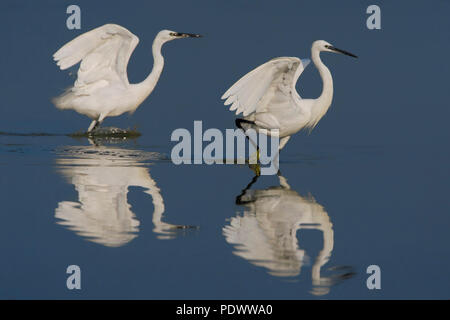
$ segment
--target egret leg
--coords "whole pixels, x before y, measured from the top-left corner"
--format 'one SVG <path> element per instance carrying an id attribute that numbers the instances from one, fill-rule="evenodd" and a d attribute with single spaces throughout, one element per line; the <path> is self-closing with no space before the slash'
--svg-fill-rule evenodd
<path id="1" fill-rule="evenodd" d="M 93 131 L 98 128 L 98 127 L 103 121 L 105 117 L 105 115 L 104 114 L 100 114 L 99 118 L 97 120 L 93 120 L 90 126 L 89 127 L 87 132 L 89 133 Z"/>
<path id="2" fill-rule="evenodd" d="M 279 168 L 279 163 L 280 155 L 281 151 L 287 143 L 290 138 L 290 136 L 287 136 L 282 138 L 281 137 L 280 141 L 277 155 L 275 156 L 274 160 L 278 161 L 278 168 L 277 175 L 280 176 L 281 176 L 281 172 Z"/>
<path id="3" fill-rule="evenodd" d="M 89 133 L 98 127 L 99 122 L 97 120 L 93 120 L 90 125 L 87 131 Z"/>
<path id="4" fill-rule="evenodd" d="M 236 126 L 243 131 L 246 137 L 252 144 L 255 147 L 256 151 L 256 161 L 258 164 L 260 157 L 260 150 L 258 144 L 252 140 L 249 136 L 245 134 L 246 132 L 245 128 L 242 125 L 242 123 L 255 124 L 253 121 L 251 121 L 244 119 L 239 118 L 235 120 L 235 122 Z"/>
<path id="5" fill-rule="evenodd" d="M 245 199 L 246 193 L 258 179 L 259 175 L 255 175 L 252 179 L 250 183 L 243 189 L 240 195 L 236 197 L 236 204 L 239 205 L 245 204 L 254 201 L 251 199 Z"/>
<path id="6" fill-rule="evenodd" d="M 101 124 L 105 118 L 106 116 L 106 114 L 102 114 L 104 113 L 100 114 L 99 118 L 98 119 L 99 124 Z"/>
<path id="7" fill-rule="evenodd" d="M 254 122 L 244 119 L 240 118 L 239 118 L 235 120 L 235 123 L 237 127 L 245 132 L 245 130 L 242 126 L 242 123 L 255 124 Z"/>
<path id="8" fill-rule="evenodd" d="M 255 124 L 253 121 L 251 121 L 244 119 L 239 118 L 235 120 L 235 122 L 236 126 L 243 131 L 246 132 L 245 128 L 242 125 L 242 123 Z M 246 135 L 246 137 L 253 145 L 257 150 L 259 154 L 259 146 L 254 141 L 250 139 L 250 137 Z"/>
<path id="9" fill-rule="evenodd" d="M 249 164 L 249 168 L 253 171 L 256 177 L 259 177 L 261 174 L 261 168 L 259 163 L 255 164 Z"/>

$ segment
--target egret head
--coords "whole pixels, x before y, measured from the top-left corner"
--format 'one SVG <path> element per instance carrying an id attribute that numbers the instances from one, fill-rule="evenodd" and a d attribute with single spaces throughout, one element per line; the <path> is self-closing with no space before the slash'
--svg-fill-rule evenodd
<path id="1" fill-rule="evenodd" d="M 198 34 L 184 33 L 177 32 L 169 30 L 163 30 L 159 32 L 157 37 L 158 37 L 165 42 L 168 41 L 175 40 L 173 39 L 190 38 L 197 38 L 202 37 L 202 36 Z"/>
<path id="2" fill-rule="evenodd" d="M 314 50 L 330 52 L 338 53 L 350 56 L 356 58 L 357 58 L 357 56 L 351 53 L 335 47 L 329 43 L 323 40 L 318 40 L 313 43 L 312 48 Z"/>

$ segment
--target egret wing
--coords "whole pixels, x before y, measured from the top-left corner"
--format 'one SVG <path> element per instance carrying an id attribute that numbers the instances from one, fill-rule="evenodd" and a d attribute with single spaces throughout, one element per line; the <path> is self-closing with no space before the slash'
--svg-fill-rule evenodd
<path id="1" fill-rule="evenodd" d="M 93 85 L 96 87 L 106 85 L 111 82 L 119 80 L 125 85 L 129 85 L 127 74 L 127 65 L 131 55 L 139 41 L 139 38 L 126 29 L 118 25 L 112 24 L 106 24 L 81 35 L 66 44 L 57 51 L 53 56 L 59 67 L 64 70 L 76 64 L 81 61 L 76 82 L 74 87 L 82 87 L 88 85 Z"/>
<path id="2" fill-rule="evenodd" d="M 279 57 L 271 60 L 253 70 L 244 76 L 225 92 L 221 99 L 226 99 L 224 105 L 231 105 L 230 110 L 232 111 L 236 110 L 236 114 L 243 113 L 244 117 L 255 112 L 264 112 L 274 104 L 279 105 L 284 102 L 291 101 L 293 95 L 298 95 L 295 89 L 295 85 L 298 78 L 304 69 L 310 63 L 309 59 L 301 59 L 294 57 Z"/>

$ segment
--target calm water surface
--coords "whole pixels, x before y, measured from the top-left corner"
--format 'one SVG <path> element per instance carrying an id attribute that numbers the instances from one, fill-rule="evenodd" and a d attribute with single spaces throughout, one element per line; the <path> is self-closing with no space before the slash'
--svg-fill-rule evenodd
<path id="1" fill-rule="evenodd" d="M 2 265 L 0 293 L 3 298 L 336 298 L 446 298 L 449 281 L 448 271 L 450 264 L 448 244 L 450 240 L 448 206 L 444 190 L 435 187 L 435 181 L 446 178 L 439 166 L 422 166 L 424 159 L 432 156 L 439 165 L 449 160 L 439 156 L 439 148 L 426 147 L 420 150 L 403 145 L 394 147 L 351 145 L 304 145 L 301 152 L 287 152 L 281 162 L 282 176 L 254 176 L 253 171 L 244 165 L 176 166 L 169 160 L 170 148 L 147 144 L 147 137 L 113 143 L 102 141 L 94 143 L 62 136 L 21 136 L 1 135 L 0 139 L 2 212 L 1 236 Z M 82 272 L 82 290 L 75 292 L 67 290 L 65 268 L 72 264 L 80 265 Z M 372 292 L 366 288 L 366 268 L 374 263 L 382 270 L 382 290 Z"/>

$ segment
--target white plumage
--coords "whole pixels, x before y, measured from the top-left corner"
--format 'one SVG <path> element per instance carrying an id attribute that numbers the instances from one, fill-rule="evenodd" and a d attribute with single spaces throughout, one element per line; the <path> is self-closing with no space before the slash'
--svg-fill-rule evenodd
<path id="1" fill-rule="evenodd" d="M 301 59 L 294 57 L 283 57 L 272 59 L 245 75 L 225 92 L 222 97 L 225 101 L 224 105 L 231 105 L 230 110 L 243 115 L 244 122 L 237 121 L 238 126 L 245 130 L 249 128 L 260 129 L 279 129 L 280 149 L 284 147 L 290 137 L 303 128 L 314 128 L 331 105 L 333 93 L 333 81 L 330 71 L 322 62 L 319 55 L 321 51 L 337 52 L 356 57 L 352 54 L 334 47 L 326 41 L 320 40 L 314 42 L 311 49 L 312 59 L 323 80 L 323 88 L 321 96 L 316 99 L 302 99 L 296 90 L 295 86 L 299 77 L 310 61 L 309 59 Z"/>
<path id="2" fill-rule="evenodd" d="M 194 37 L 201 37 L 198 35 L 174 32 L 169 30 L 163 30 L 158 33 L 154 40 L 152 49 L 154 60 L 153 70 L 143 82 L 136 84 L 130 84 L 128 80 L 127 71 L 128 62 L 132 53 L 139 42 L 139 38 L 123 27 L 113 24 L 106 24 L 83 34 L 72 40 L 57 51 L 53 56 L 61 70 L 69 68 L 81 61 L 76 80 L 73 86 L 60 96 L 52 100 L 58 109 L 72 109 L 87 116 L 93 120 L 88 130 L 91 131 L 108 116 L 117 116 L 127 112 L 133 113 L 137 108 L 153 90 L 157 83 L 164 65 L 164 59 L 161 53 L 161 46 L 168 41 L 179 38 Z"/>
<path id="3" fill-rule="evenodd" d="M 299 275 L 304 264 L 312 263 L 312 281 L 314 286 L 331 284 L 328 278 L 321 275 L 321 269 L 328 261 L 332 253 L 334 242 L 334 232 L 330 218 L 323 206 L 316 202 L 312 196 L 304 197 L 291 188 L 283 176 L 279 176 L 280 186 L 267 188 L 262 190 L 249 189 L 256 179 L 237 197 L 236 203 L 245 207 L 244 212 L 231 218 L 228 224 L 222 230 L 226 241 L 234 246 L 234 254 L 257 266 L 263 267 L 272 275 L 282 277 L 293 277 Z M 323 235 L 323 247 L 316 258 L 312 260 L 299 243 L 298 237 L 304 229 L 321 231 Z"/>
<path id="4" fill-rule="evenodd" d="M 160 189 L 144 164 L 160 159 L 161 155 L 154 152 L 145 152 L 137 150 L 130 150 L 116 147 L 91 145 L 65 148 L 63 153 L 59 154 L 56 160 L 57 171 L 65 177 L 69 183 L 73 184 L 78 194 L 78 201 L 60 201 L 55 211 L 55 216 L 60 224 L 91 241 L 110 247 L 117 247 L 125 245 L 138 235 L 140 222 L 133 211 L 133 207 L 128 198 L 131 187 L 140 187 L 144 193 L 150 196 L 153 204 L 153 212 L 143 212 L 152 216 L 153 230 L 159 239 L 170 239 L 175 237 L 178 229 L 186 227 L 171 224 L 164 222 L 165 203 Z"/>
<path id="5" fill-rule="evenodd" d="M 230 88 L 222 97 L 222 99 L 227 98 L 225 105 L 231 104 L 230 111 L 236 110 L 236 114 L 243 113 L 244 117 L 252 113 L 257 111 L 258 113 L 272 110 L 275 107 L 282 103 L 290 103 L 293 98 L 293 94 L 298 94 L 295 90 L 295 84 L 298 78 L 310 61 L 307 59 L 301 60 L 295 57 L 283 57 L 273 59 L 256 68 L 243 77 Z"/>

